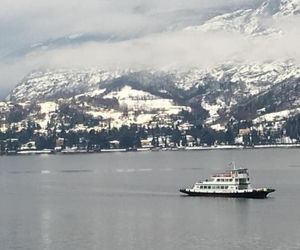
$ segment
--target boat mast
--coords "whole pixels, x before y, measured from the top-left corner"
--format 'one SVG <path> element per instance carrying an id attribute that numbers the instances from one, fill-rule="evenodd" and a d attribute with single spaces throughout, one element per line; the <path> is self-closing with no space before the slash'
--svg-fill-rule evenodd
<path id="1" fill-rule="evenodd" d="M 237 170 L 236 169 L 235 161 L 231 161 L 233 162 L 230 162 L 229 166 L 233 167 L 233 170 Z"/>

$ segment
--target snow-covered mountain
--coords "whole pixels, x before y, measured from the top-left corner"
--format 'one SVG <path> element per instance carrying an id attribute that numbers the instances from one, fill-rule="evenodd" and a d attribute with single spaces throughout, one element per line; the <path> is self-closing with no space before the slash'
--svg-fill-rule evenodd
<path id="1" fill-rule="evenodd" d="M 256 103 L 260 98 L 274 92 L 276 96 L 276 102 L 272 99 L 268 101 L 268 105 L 264 102 L 265 106 L 272 106 L 272 112 L 283 109 L 296 108 L 300 103 L 300 93 L 290 90 L 298 88 L 300 76 L 300 68 L 290 63 L 268 63 L 264 64 L 249 64 L 245 65 L 225 64 L 208 70 L 192 69 L 188 71 L 135 71 L 131 70 L 110 72 L 96 69 L 92 69 L 84 71 L 72 70 L 53 70 L 41 71 L 32 73 L 13 90 L 7 99 L 18 102 L 35 101 L 40 102 L 57 100 L 61 98 L 66 100 L 70 99 L 83 100 L 90 104 L 95 99 L 118 100 L 119 107 L 124 106 L 133 111 L 154 112 L 164 109 L 170 113 L 179 112 L 183 108 L 198 108 L 209 113 L 206 118 L 206 123 L 213 123 L 219 120 L 225 120 L 233 114 L 245 118 L 252 118 L 258 115 L 256 111 L 264 107 Z M 251 102 L 251 112 L 246 110 Z M 289 99 L 279 97 L 287 95 L 288 92 Z M 97 107 L 92 110 L 97 112 Z M 104 107 L 100 105 L 102 112 Z"/>
<path id="2" fill-rule="evenodd" d="M 276 34 L 283 32 L 272 26 L 272 20 L 282 19 L 300 14 L 300 0 L 267 0 L 262 3 L 258 8 L 254 9 L 238 10 L 234 12 L 221 15 L 213 18 L 202 24 L 204 25 L 187 27 L 186 30 L 198 30 L 206 32 L 210 31 L 217 31 L 236 32 L 253 36 Z"/>
<path id="3" fill-rule="evenodd" d="M 52 71 L 50 70 L 40 71 L 36 71 L 29 74 L 22 82 L 15 87 L 7 99 L 12 100 L 22 101 L 27 100 L 35 100 L 63 98 L 67 98 L 84 93 L 88 92 L 92 93 L 98 89 L 98 83 L 102 82 L 107 80 L 116 78 L 120 76 L 122 72 L 120 71 L 109 72 L 101 70 L 96 69 L 84 70 L 66 70 L 61 69 Z"/>
<path id="4" fill-rule="evenodd" d="M 200 119 L 211 125 L 225 123 L 233 116 L 239 119 L 253 119 L 260 120 L 268 114 L 282 112 L 290 114 L 289 110 L 293 110 L 292 114 L 299 111 L 300 103 L 300 68 L 292 59 L 288 61 L 271 61 L 262 63 L 228 62 L 209 68 L 193 68 L 182 70 L 147 69 L 143 70 L 127 69 L 102 70 L 97 68 L 87 69 L 53 69 L 36 71 L 31 73 L 19 83 L 6 99 L 18 103 L 31 102 L 45 103 L 50 101 L 57 103 L 63 101 L 71 104 L 80 103 L 82 109 L 92 116 L 115 120 L 115 124 L 120 123 L 124 117 L 125 110 L 128 123 L 135 121 L 144 124 L 155 118 L 157 114 L 164 116 L 176 114 L 183 110 L 191 111 Z M 229 32 L 239 32 L 251 38 L 285 33 L 273 26 L 270 20 L 274 20 L 294 17 L 300 13 L 300 0 L 266 0 L 256 9 L 240 10 L 214 17 L 200 26 L 194 26 L 185 28 L 191 32 L 200 30 L 204 32 L 223 30 Z M 130 117 L 134 112 L 134 116 Z"/>

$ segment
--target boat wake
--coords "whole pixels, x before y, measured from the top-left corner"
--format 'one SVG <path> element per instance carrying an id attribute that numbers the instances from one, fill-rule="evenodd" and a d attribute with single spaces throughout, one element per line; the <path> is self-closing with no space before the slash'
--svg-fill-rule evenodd
<path id="1" fill-rule="evenodd" d="M 142 172 L 150 172 L 154 170 L 150 168 L 141 168 L 143 169 L 139 168 L 137 169 L 131 168 L 127 169 L 116 169 L 116 172 L 119 173 L 127 173 Z"/>

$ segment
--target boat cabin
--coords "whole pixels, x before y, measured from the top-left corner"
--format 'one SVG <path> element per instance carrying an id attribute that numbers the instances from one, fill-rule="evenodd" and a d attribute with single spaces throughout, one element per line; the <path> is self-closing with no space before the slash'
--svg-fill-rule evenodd
<path id="1" fill-rule="evenodd" d="M 240 168 L 242 169 L 235 169 L 222 173 L 214 174 L 211 178 L 210 180 L 200 181 L 196 183 L 194 187 L 195 189 L 199 189 L 202 191 L 212 191 L 241 190 L 249 189 L 251 188 L 250 184 L 250 180 L 248 170 L 244 168 Z"/>

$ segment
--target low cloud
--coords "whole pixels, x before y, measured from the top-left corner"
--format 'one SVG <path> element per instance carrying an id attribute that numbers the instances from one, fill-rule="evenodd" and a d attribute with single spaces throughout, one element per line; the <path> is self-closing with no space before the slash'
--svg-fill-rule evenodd
<path id="1" fill-rule="evenodd" d="M 201 23 L 205 14 L 215 15 L 227 9 L 233 9 L 241 6 L 245 8 L 263 1 L 229 0 L 192 0 L 188 1 L 174 0 L 149 1 L 139 0 L 125 0 L 121 2 L 116 0 L 89 0 L 86 5 L 80 0 L 62 1 L 55 0 L 47 3 L 35 0 L 26 0 L 25 7 L 4 0 L 0 13 L 0 31 L 5 34 L 0 44 L 0 54 L 7 54 L 27 44 L 31 44 L 62 36 L 79 33 L 95 34 L 100 33 L 124 34 L 128 35 L 127 40 L 111 42 L 86 41 L 85 43 L 69 46 L 35 50 L 15 58 L 7 58 L 0 63 L 0 90 L 11 88 L 29 72 L 36 69 L 45 68 L 79 68 L 97 67 L 105 69 L 111 69 L 134 68 L 138 69 L 153 68 L 165 69 L 197 67 L 207 68 L 230 61 L 247 62 L 282 61 L 293 58 L 296 63 L 300 63 L 300 53 L 298 47 L 300 43 L 300 32 L 297 28 L 300 24 L 300 19 L 296 17 L 282 21 L 275 20 L 268 24 L 276 29 L 285 31 L 281 34 L 267 37 L 258 37 L 251 39 L 246 35 L 222 31 L 205 33 L 200 31 L 182 30 L 186 26 Z M 137 36 L 130 38 L 130 34 L 141 34 Z M 19 16 L 18 21 L 13 21 L 15 16 Z M 21 41 L 13 43 L 13 39 Z M 13 34 L 12 30 L 20 31 Z"/>
<path id="2" fill-rule="evenodd" d="M 163 29 L 168 29 L 168 26 L 173 23 L 187 21 L 192 23 L 201 20 L 201 15 L 210 12 L 219 12 L 225 9 L 233 9 L 261 1 L 261 0 L 193 0 L 186 1 L 178 0 L 155 0 L 151 1 L 141 0 L 89 0 L 85 1 L 75 0 L 54 0 L 50 1 L 30 0 L 23 0 L 21 5 L 18 1 L 2 0 L 0 11 L 0 31 L 1 35 L 0 46 L 0 53 L 4 54 L 4 49 L 13 50 L 19 47 L 75 33 L 114 33 L 129 34 L 139 32 L 146 32 L 159 31 Z M 188 19 L 192 12 L 200 16 L 193 16 L 193 20 Z"/>
<path id="3" fill-rule="evenodd" d="M 260 63 L 267 61 L 284 61 L 293 58 L 297 64 L 300 62 L 300 53 L 298 46 L 300 43 L 300 31 L 286 28 L 284 34 L 275 35 L 267 37 L 258 37 L 250 39 L 249 37 L 238 33 L 217 32 L 185 31 L 178 31 L 146 36 L 146 37 L 119 42 L 110 43 L 96 42 L 86 43 L 79 46 L 72 46 L 46 51 L 40 51 L 32 52 L 16 62 L 12 64 L 1 65 L 0 68 L 1 75 L 8 80 L 12 71 L 21 73 L 13 75 L 17 78 L 21 76 L 32 69 L 43 68 L 78 68 L 97 67 L 105 69 L 117 69 L 130 68 L 143 69 L 147 68 L 170 69 L 175 68 L 179 69 L 193 67 L 208 68 L 226 62 L 234 61 L 244 63 L 251 63 L 255 62 Z"/>
<path id="4" fill-rule="evenodd" d="M 62 67 L 67 65 L 70 67 L 80 67 L 85 66 L 89 67 L 96 66 L 103 68 L 137 68 L 161 68 L 191 66 L 206 67 L 231 59 L 248 42 L 243 37 L 237 34 L 234 35 L 226 33 L 208 33 L 184 31 L 153 35 L 128 41 L 113 43 L 90 43 L 77 47 L 71 47 L 49 51 L 45 53 L 33 53 L 28 58 L 39 58 L 40 62 L 44 57 L 50 67 Z"/>

